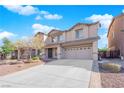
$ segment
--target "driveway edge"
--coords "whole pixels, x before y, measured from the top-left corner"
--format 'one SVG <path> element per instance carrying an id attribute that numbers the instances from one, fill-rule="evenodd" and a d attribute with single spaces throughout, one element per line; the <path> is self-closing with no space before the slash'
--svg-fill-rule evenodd
<path id="1" fill-rule="evenodd" d="M 92 66 L 92 70 L 90 79 L 89 88 L 102 88 L 101 83 L 101 79 L 99 70 L 98 61 L 94 61 Z"/>

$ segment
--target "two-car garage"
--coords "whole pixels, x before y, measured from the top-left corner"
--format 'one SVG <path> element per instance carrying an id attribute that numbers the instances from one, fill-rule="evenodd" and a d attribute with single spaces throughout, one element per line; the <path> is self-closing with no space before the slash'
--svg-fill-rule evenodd
<path id="1" fill-rule="evenodd" d="M 81 41 L 71 42 L 63 43 L 55 45 L 57 44 L 53 44 L 53 45 L 47 47 L 46 50 L 46 54 L 47 58 L 67 59 L 80 59 L 97 60 L 98 58 L 97 42 L 97 41 L 95 42 L 87 40 L 86 41 L 82 40 Z"/>
<path id="2" fill-rule="evenodd" d="M 73 46 L 69 47 L 65 47 L 63 53 L 64 51 L 64 58 L 73 59 L 92 59 L 92 46 Z"/>

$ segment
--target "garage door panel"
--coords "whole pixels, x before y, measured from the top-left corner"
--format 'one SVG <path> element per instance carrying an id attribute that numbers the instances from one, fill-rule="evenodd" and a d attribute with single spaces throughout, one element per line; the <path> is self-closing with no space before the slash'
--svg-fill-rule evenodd
<path id="1" fill-rule="evenodd" d="M 91 59 L 92 57 L 92 47 L 79 47 L 77 48 L 69 47 L 64 49 L 65 51 L 64 52 L 65 58 L 69 58 L 74 59 L 72 58 L 77 59 Z"/>

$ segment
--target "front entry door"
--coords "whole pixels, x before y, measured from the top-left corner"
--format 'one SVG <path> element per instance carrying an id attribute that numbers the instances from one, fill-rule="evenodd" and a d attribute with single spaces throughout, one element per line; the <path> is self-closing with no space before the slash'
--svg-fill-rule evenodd
<path id="1" fill-rule="evenodd" d="M 48 51 L 48 58 L 52 58 L 52 48 L 49 48 Z"/>

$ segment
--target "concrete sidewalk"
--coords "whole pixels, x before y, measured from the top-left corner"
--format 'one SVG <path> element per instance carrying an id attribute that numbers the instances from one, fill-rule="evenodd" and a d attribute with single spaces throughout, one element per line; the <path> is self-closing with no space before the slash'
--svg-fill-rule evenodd
<path id="1" fill-rule="evenodd" d="M 20 71 L 6 76 L 0 77 L 0 87 L 19 87 L 23 88 L 28 87 L 28 88 L 32 87 L 39 88 L 57 88 L 57 87 L 62 88 L 81 88 L 88 87 L 89 85 L 90 78 L 92 65 L 92 60 L 80 60 L 68 59 L 64 59 L 62 60 L 57 60 L 50 62 L 45 65 L 41 65 L 31 68 L 30 68 L 26 70 Z"/>

